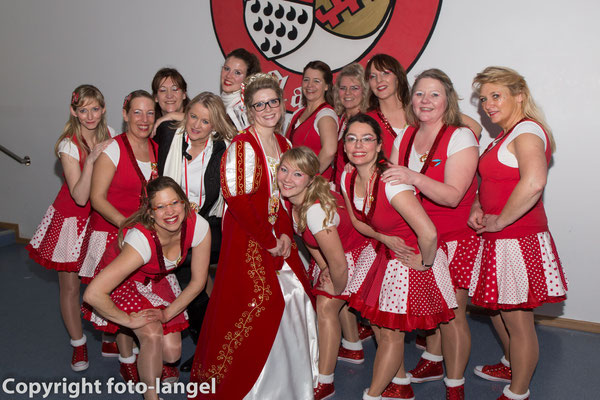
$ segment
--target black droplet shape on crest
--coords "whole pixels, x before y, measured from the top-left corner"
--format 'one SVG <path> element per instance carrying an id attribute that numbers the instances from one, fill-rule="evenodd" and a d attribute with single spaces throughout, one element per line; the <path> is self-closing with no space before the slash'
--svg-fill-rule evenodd
<path id="1" fill-rule="evenodd" d="M 276 34 L 278 37 L 282 37 L 285 36 L 286 30 L 285 26 L 281 23 L 279 28 L 276 30 Z"/>
<path id="2" fill-rule="evenodd" d="M 286 15 L 286 19 L 291 22 L 292 21 L 294 20 L 296 16 L 296 12 L 294 8 L 292 7 L 288 13 Z"/>
<path id="3" fill-rule="evenodd" d="M 263 22 L 261 18 L 259 16 L 257 23 L 256 21 L 253 25 L 253 29 L 258 32 L 259 31 L 261 30 L 263 26 Z"/>
<path id="4" fill-rule="evenodd" d="M 306 10 L 303 10 L 301 15 L 298 18 L 298 22 L 301 24 L 305 24 L 308 20 L 308 12 L 307 14 Z"/>
<path id="5" fill-rule="evenodd" d="M 295 26 L 293 26 L 291 31 L 289 32 L 287 36 L 289 40 L 295 40 L 298 36 L 298 32 Z"/>
<path id="6" fill-rule="evenodd" d="M 272 21 L 270 19 L 269 22 L 265 28 L 265 33 L 269 34 L 273 33 L 274 29 L 274 25 Z"/>
<path id="7" fill-rule="evenodd" d="M 256 13 L 260 11 L 260 4 L 259 0 L 256 0 L 254 4 L 251 5 L 251 8 L 250 8 L 253 13 Z"/>
<path id="8" fill-rule="evenodd" d="M 282 48 L 282 47 L 279 41 L 276 41 L 276 45 L 273 47 L 272 52 L 275 54 L 279 54 L 281 52 Z"/>
<path id="9" fill-rule="evenodd" d="M 279 19 L 283 18 L 283 17 L 285 13 L 283 6 L 280 4 L 276 12 L 275 13 L 275 17 Z"/>
<path id="10" fill-rule="evenodd" d="M 269 38 L 265 38 L 265 40 L 261 45 L 260 47 L 263 52 L 265 52 L 269 51 L 270 47 L 270 43 L 268 39 Z"/>
<path id="11" fill-rule="evenodd" d="M 271 3 L 269 1 L 266 8 L 264 8 L 263 12 L 265 16 L 269 16 L 271 15 L 273 11 L 273 7 Z"/>

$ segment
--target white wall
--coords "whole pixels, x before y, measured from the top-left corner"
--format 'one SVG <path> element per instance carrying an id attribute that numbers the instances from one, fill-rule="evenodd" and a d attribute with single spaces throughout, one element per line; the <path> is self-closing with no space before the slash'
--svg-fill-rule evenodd
<path id="1" fill-rule="evenodd" d="M 4 183 L 0 204 L 0 221 L 18 223 L 24 236 L 31 236 L 60 185 L 60 170 L 51 150 L 67 118 L 71 90 L 80 83 L 94 83 L 104 92 L 107 102 L 109 124 L 118 129 L 121 124 L 120 108 L 123 97 L 133 89 L 149 87 L 152 76 L 158 68 L 167 65 L 177 67 L 188 80 L 190 96 L 204 90 L 217 91 L 218 71 L 223 59 L 213 33 L 208 0 L 177 0 L 168 2 L 143 0 L 88 2 L 68 0 L 21 0 L 0 4 L 0 120 L 1 144 L 21 155 L 32 156 L 32 166 L 22 166 L 0 153 L 0 169 Z M 592 0 L 577 0 L 569 3 L 540 0 L 520 1 L 446 0 L 443 5 L 437 26 L 427 47 L 409 75 L 412 82 L 414 74 L 431 67 L 441 68 L 450 75 L 463 99 L 461 105 L 464 112 L 481 121 L 477 105 L 471 102 L 471 79 L 487 65 L 505 65 L 515 68 L 527 78 L 535 98 L 545 111 L 558 145 L 544 198 L 551 228 L 570 281 L 569 299 L 564 305 L 543 307 L 540 313 L 600 323 L 600 296 L 596 286 L 600 281 L 594 250 L 600 218 L 592 205 L 600 190 L 596 173 L 600 169 L 600 162 L 594 151 L 600 144 L 597 120 L 592 115 L 600 109 L 600 49 L 598 44 L 600 4 Z M 483 146 L 490 141 L 489 134 L 484 132 Z M 483 117 L 486 128 L 492 128 Z"/>

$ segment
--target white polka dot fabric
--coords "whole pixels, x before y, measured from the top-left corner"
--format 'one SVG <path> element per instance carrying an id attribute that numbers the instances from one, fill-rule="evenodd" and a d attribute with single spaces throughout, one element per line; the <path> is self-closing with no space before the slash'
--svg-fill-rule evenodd
<path id="1" fill-rule="evenodd" d="M 30 246 L 37 251 L 37 256 L 53 263 L 75 263 L 79 258 L 88 223 L 89 218 L 65 217 L 51 205 L 44 216 L 30 242 Z"/>
<path id="2" fill-rule="evenodd" d="M 480 256 L 475 264 L 472 281 L 469 290 L 469 295 L 474 297 L 472 303 L 493 308 L 498 305 L 504 305 L 510 308 L 514 308 L 520 305 L 529 308 L 539 306 L 545 302 L 552 301 L 552 297 L 565 296 L 567 289 L 567 281 L 565 277 L 551 236 L 549 232 L 543 232 L 515 239 L 484 240 Z"/>
<path id="3" fill-rule="evenodd" d="M 82 277 L 93 278 L 96 274 L 96 269 L 106 249 L 108 243 L 112 243 L 112 241 L 116 240 L 118 233 L 111 233 L 103 231 L 93 231 L 88 233 L 89 241 L 87 248 L 87 252 L 79 272 L 79 276 Z"/>
<path id="4" fill-rule="evenodd" d="M 351 280 L 349 276 L 348 283 L 346 289 L 349 293 L 357 293 L 360 288 L 372 265 L 375 260 L 377 255 L 375 249 L 370 242 L 362 251 L 360 255 L 356 261 Z"/>

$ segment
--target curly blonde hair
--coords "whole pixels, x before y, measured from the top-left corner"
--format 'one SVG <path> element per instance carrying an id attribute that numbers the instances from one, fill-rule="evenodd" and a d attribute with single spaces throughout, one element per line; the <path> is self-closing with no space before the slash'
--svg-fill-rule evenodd
<path id="1" fill-rule="evenodd" d="M 319 175 L 319 161 L 315 153 L 310 148 L 303 146 L 290 149 L 281 156 L 280 166 L 285 162 L 301 171 L 310 177 L 311 181 L 307 187 L 304 199 L 298 211 L 298 231 L 303 233 L 307 225 L 307 210 L 318 200 L 321 207 L 325 212 L 326 217 L 323 221 L 323 228 L 333 221 L 338 206 L 335 197 L 331 194 L 329 183 L 326 179 Z"/>

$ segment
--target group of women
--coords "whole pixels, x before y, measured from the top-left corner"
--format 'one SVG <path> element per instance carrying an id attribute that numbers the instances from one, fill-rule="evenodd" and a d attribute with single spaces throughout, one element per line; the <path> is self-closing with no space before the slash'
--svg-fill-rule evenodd
<path id="1" fill-rule="evenodd" d="M 362 394 L 363 399 L 415 399 L 411 384 L 444 379 L 447 399 L 465 399 L 465 371 L 470 351 L 470 333 L 466 318 L 467 302 L 493 310 L 492 321 L 505 350 L 501 363 L 477 367 L 474 374 L 488 380 L 508 382 L 500 399 L 525 399 L 539 355 L 532 310 L 540 304 L 565 300 L 566 282 L 550 232 L 541 199 L 555 142 L 521 75 L 506 67 L 487 67 L 473 82 L 485 114 L 503 131 L 480 156 L 478 141 L 482 127 L 459 111 L 457 94 L 447 74 L 435 68 L 419 73 L 411 89 L 403 67 L 390 55 L 378 54 L 369 60 L 365 69 L 356 62 L 341 69 L 334 84 L 332 70 L 322 61 L 311 61 L 304 70 L 302 84 L 303 104 L 284 131 L 285 99 L 278 79 L 261 72 L 257 57 L 240 48 L 227 55 L 221 74 L 221 96 L 205 92 L 189 100 L 184 79 L 175 69 L 160 69 L 152 83 L 153 95 L 139 89 L 126 97 L 122 112 L 128 131 L 111 140 L 104 116 L 105 108 L 101 93 L 91 85 L 81 85 L 71 95 L 71 116 L 55 149 L 65 172 L 65 183 L 28 247 L 32 257 L 42 265 L 59 271 L 61 310 L 73 347 L 72 368 L 78 372 L 88 367 L 86 340 L 79 315 L 79 277 L 89 285 L 84 294 L 83 315 L 102 331 L 116 335 L 116 345 L 106 338 L 106 354 L 117 350 L 124 379 L 143 382 L 152 387 L 157 377 L 168 383 L 178 380 L 177 362 L 181 356 L 181 332 L 188 327 L 197 344 L 196 355 L 182 366 L 196 383 L 215 381 L 216 392 L 195 397 L 221 399 L 325 399 L 333 396 L 335 361 L 364 362 L 361 339 L 373 332 L 378 344 L 370 386 Z M 403 361 L 405 333 L 418 330 L 426 336 L 426 349 L 416 367 L 408 372 Z M 311 265 L 304 265 L 299 249 L 307 249 Z M 208 274 L 208 264 L 218 264 L 213 283 Z M 147 399 L 159 398 L 151 387 L 143 396 Z M 180 265 L 178 277 L 187 284 L 182 291 L 174 272 Z M 203 305 L 210 296 L 205 316 Z"/>

